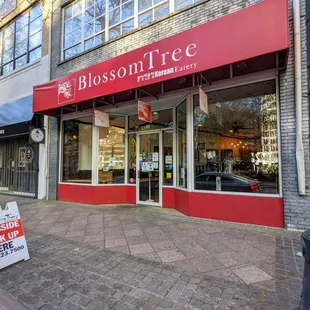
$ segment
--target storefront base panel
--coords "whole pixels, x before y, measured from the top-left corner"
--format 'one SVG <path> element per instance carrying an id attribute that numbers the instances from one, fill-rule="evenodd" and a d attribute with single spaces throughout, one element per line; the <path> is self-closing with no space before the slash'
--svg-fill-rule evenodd
<path id="1" fill-rule="evenodd" d="M 99 186 L 67 184 L 58 184 L 58 199 L 62 201 L 74 202 L 77 203 L 92 204 L 96 205 L 101 204 L 124 204 L 122 203 L 135 204 L 136 202 L 136 186 Z"/>
<path id="2" fill-rule="evenodd" d="M 189 216 L 203 218 L 218 220 L 235 222 L 284 228 L 284 216 L 283 199 L 276 197 L 265 197 L 238 195 L 202 193 L 184 191 L 175 189 L 174 192 L 174 208 L 183 213 Z M 165 198 L 165 192 L 164 194 L 163 205 L 166 207 L 165 203 L 172 194 L 170 191 Z M 169 208 L 173 208 L 171 201 L 167 206 Z"/>

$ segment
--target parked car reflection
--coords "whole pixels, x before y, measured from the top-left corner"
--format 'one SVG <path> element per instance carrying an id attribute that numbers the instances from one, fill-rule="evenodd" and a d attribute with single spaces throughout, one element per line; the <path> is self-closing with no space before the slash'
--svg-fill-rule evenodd
<path id="1" fill-rule="evenodd" d="M 245 176 L 235 174 L 221 173 L 211 172 L 207 172 L 196 176 L 195 181 L 195 189 L 200 190 L 216 190 L 236 192 L 260 192 L 260 182 Z"/>

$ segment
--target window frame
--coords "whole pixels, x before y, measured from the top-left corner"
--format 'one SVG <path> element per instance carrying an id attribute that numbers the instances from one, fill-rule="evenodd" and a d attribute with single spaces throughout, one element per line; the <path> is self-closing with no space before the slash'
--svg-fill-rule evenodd
<path id="1" fill-rule="evenodd" d="M 42 56 L 43 29 L 43 2 L 38 2 L 32 6 L 24 12 L 16 17 L 15 19 L 1 28 L 0 29 L 0 77 L 5 76 L 26 65 L 41 58 Z M 4 43 L 5 45 L 4 34 L 5 30 L 12 26 L 14 27 L 12 36 L 13 40 L 13 44 L 11 48 L 13 50 L 13 54 L 12 59 L 5 62 L 5 64 L 3 60 L 4 56 Z M 16 55 L 16 50 L 18 42 L 17 39 L 17 32 L 27 27 L 27 38 L 21 41 L 27 40 L 27 44 L 26 51 L 17 56 Z M 39 44 L 32 48 L 30 48 L 30 38 L 34 36 L 41 32 L 41 39 Z M 31 35 L 30 32 L 30 28 L 32 23 L 39 19 L 41 19 L 41 26 L 39 30 Z M 16 28 L 17 22 L 21 19 L 27 15 L 27 24 L 18 30 Z M 32 20 L 31 19 L 31 13 L 37 6 L 41 6 L 41 14 Z M 38 49 L 41 49 L 41 55 L 35 60 L 31 61 L 30 54 Z M 16 65 L 17 61 L 21 59 L 26 56 L 26 62 L 19 66 Z M 13 68 L 9 71 L 4 73 L 4 67 L 9 65 L 12 63 Z"/>
<path id="2" fill-rule="evenodd" d="M 139 0 L 133 0 L 133 4 L 134 8 L 133 15 L 122 20 L 122 9 L 123 5 L 128 3 L 132 0 L 120 0 L 120 4 L 116 7 L 110 10 L 109 7 L 109 0 L 106 0 L 105 9 L 105 28 L 101 31 L 90 36 L 86 40 L 84 33 L 84 26 L 86 6 L 86 0 L 74 0 L 68 4 L 61 7 L 61 51 L 61 61 L 65 61 L 106 43 L 120 37 L 125 34 L 135 30 L 146 26 L 150 23 L 165 17 L 170 14 L 175 12 L 175 4 L 176 0 L 162 0 L 157 3 L 153 0 L 151 6 L 139 12 L 138 4 Z M 65 48 L 64 40 L 65 34 L 64 32 L 65 28 L 65 10 L 69 7 L 74 5 L 77 1 L 82 1 L 82 21 L 81 30 L 82 34 L 80 43 L 76 43 L 69 46 Z M 104 42 L 98 44 L 93 46 L 86 50 L 85 47 L 85 42 L 93 38 L 103 33 L 104 33 Z M 120 12 L 120 21 L 112 25 L 109 25 L 109 16 L 110 12 L 118 8 L 119 8 Z M 169 13 L 156 19 L 155 16 L 155 9 L 167 3 L 168 3 Z M 152 21 L 139 26 L 139 17 L 148 11 L 152 11 Z M 65 51 L 77 45 L 81 43 L 81 51 L 72 56 L 65 58 Z M 133 19 L 133 29 L 123 32 L 122 25 L 130 20 Z M 114 28 L 120 26 L 120 35 L 117 36 L 110 39 L 110 31 Z M 184 6 L 177 11 L 179 11 L 202 0 L 189 0 L 192 2 Z"/>
<path id="3" fill-rule="evenodd" d="M 262 193 L 238 192 L 205 190 L 201 190 L 195 189 L 195 162 L 194 160 L 195 156 L 194 141 L 192 141 L 191 151 L 188 152 L 192 160 L 191 165 L 193 172 L 190 174 L 192 178 L 190 181 L 191 190 L 190 191 L 199 193 L 210 194 L 229 195 L 246 196 L 267 197 L 271 197 L 273 198 L 278 197 L 283 198 L 282 175 L 282 169 L 281 138 L 281 127 L 280 110 L 279 77 L 271 72 L 269 76 L 267 73 L 265 78 L 264 73 L 260 73 L 251 78 L 243 77 L 238 78 L 233 81 L 228 81 L 220 82 L 219 86 L 202 86 L 202 90 L 207 93 L 214 92 L 236 87 L 243 86 L 274 80 L 275 84 L 276 112 L 277 122 L 276 131 L 277 129 L 278 153 L 278 179 L 279 193 Z M 190 118 L 191 122 L 190 129 L 190 136 L 194 138 L 194 104 L 193 99 L 195 95 L 199 95 L 199 91 L 197 90 L 191 93 L 191 109 L 192 107 Z"/>

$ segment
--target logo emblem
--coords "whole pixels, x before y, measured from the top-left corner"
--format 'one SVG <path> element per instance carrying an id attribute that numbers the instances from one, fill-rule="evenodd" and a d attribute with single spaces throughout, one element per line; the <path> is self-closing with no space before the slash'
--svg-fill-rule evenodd
<path id="1" fill-rule="evenodd" d="M 75 100 L 76 79 L 73 79 L 62 83 L 58 85 L 58 104 L 62 104 Z"/>

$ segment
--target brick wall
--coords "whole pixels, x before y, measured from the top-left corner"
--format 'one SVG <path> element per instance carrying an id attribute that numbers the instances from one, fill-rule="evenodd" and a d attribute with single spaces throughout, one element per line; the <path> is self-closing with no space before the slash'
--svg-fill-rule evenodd
<path id="1" fill-rule="evenodd" d="M 304 148 L 305 150 L 307 195 L 303 197 L 298 195 L 298 185 L 295 152 L 295 145 L 296 141 L 295 136 L 295 83 L 294 53 L 293 30 L 293 13 L 292 0 L 289 0 L 290 39 L 291 43 L 291 47 L 288 62 L 287 71 L 280 73 L 280 110 L 282 153 L 282 170 L 284 205 L 286 227 L 293 229 L 299 229 L 310 228 L 310 189 L 308 188 L 310 180 L 309 136 L 309 124 L 308 99 L 307 95 L 302 97 L 302 113 L 303 117 L 302 122 Z M 305 1 L 301 0 L 301 22 L 302 80 L 302 93 L 307 94 L 307 60 L 306 37 Z"/>

